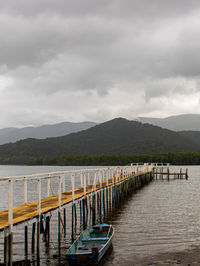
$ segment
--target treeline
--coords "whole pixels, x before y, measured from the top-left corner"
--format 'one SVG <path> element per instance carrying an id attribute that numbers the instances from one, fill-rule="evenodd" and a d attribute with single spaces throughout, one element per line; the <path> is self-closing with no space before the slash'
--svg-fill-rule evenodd
<path id="1" fill-rule="evenodd" d="M 152 162 L 163 163 L 161 162 L 169 163 L 175 165 L 200 165 L 200 152 L 182 152 L 180 153 L 174 153 L 152 154 L 117 154 L 105 155 L 88 155 L 66 156 L 60 156 L 52 158 L 40 158 L 29 160 L 28 164 L 31 165 L 82 165 L 126 165 L 132 163 Z"/>

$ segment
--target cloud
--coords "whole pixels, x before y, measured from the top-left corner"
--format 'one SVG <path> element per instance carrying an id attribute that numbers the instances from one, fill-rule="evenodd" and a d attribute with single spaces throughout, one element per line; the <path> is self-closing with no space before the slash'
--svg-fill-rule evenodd
<path id="1" fill-rule="evenodd" d="M 4 115 L 0 118 L 0 127 L 32 125 L 58 122 L 64 120 L 78 121 L 85 120 L 103 121 L 118 116 L 133 118 L 140 115 L 169 115 L 173 109 L 176 114 L 183 112 L 200 112 L 200 108 L 194 100 L 199 94 L 200 66 L 199 50 L 200 44 L 200 5 L 197 1 L 177 0 L 173 1 L 155 0 L 129 0 L 125 1 L 119 0 L 103 1 L 87 0 L 83 1 L 61 0 L 39 0 L 28 2 L 24 0 L 15 1 L 11 0 L 6 1 L 0 0 L 0 94 L 1 99 L 0 110 Z M 174 97 L 181 100 L 174 103 Z M 190 99 L 188 107 L 186 99 Z M 184 101 L 185 108 L 181 107 Z M 176 104 L 176 109 L 172 107 Z"/>

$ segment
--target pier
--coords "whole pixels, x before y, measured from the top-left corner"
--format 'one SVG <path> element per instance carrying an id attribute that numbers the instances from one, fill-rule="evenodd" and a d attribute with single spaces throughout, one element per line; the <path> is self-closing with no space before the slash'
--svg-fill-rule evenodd
<path id="1" fill-rule="evenodd" d="M 51 234 L 51 219 L 52 215 L 57 215 L 57 228 L 58 254 L 60 254 L 61 242 L 62 237 L 66 238 L 68 226 L 70 223 L 70 242 L 73 242 L 77 235 L 77 223 L 80 223 L 80 230 L 84 230 L 87 226 L 89 222 L 94 225 L 97 222 L 104 222 L 105 220 L 120 203 L 127 196 L 151 181 L 158 178 L 163 179 L 172 177 L 176 178 L 176 173 L 170 172 L 169 165 L 145 164 L 133 164 L 129 166 L 67 171 L 22 176 L 1 178 L 0 182 L 6 182 L 8 187 L 8 208 L 4 210 L 0 211 L 0 233 L 3 238 L 3 257 L 0 261 L 0 265 L 12 265 L 15 260 L 13 254 L 13 233 L 20 225 L 24 227 L 24 258 L 16 265 L 29 265 L 31 260 L 30 253 L 34 255 L 35 260 L 33 265 L 40 265 L 40 251 L 41 239 L 48 247 L 50 240 Z M 21 199 L 23 203 L 14 207 L 14 184 L 21 184 L 22 192 Z M 181 168 L 179 174 L 179 178 L 188 178 L 188 171 L 183 172 Z M 35 185 L 36 190 L 32 189 Z"/>

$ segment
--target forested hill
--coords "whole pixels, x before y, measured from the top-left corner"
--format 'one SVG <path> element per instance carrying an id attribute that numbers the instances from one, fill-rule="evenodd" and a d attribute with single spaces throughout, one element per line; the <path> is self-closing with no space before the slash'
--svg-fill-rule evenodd
<path id="1" fill-rule="evenodd" d="M 43 139 L 30 139 L 22 140 L 12 144 L 8 144 L 0 145 L 0 163 L 27 163 L 31 158 L 51 157 L 69 155 L 76 155 L 85 154 L 89 155 L 106 154 L 116 154 L 149 153 L 154 153 L 192 151 L 200 151 L 200 147 L 192 142 L 192 141 L 182 136 L 175 132 L 155 126 L 134 121 L 130 121 L 122 118 L 117 118 L 80 132 L 60 137 Z"/>
<path id="2" fill-rule="evenodd" d="M 198 146 L 200 146 L 200 131 L 182 131 L 178 132 L 181 136 L 186 138 L 193 142 Z"/>

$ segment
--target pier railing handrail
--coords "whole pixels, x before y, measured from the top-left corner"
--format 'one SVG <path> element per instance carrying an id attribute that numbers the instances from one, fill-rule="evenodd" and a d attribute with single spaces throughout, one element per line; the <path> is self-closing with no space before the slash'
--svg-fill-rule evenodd
<path id="1" fill-rule="evenodd" d="M 78 169 L 63 171 L 48 172 L 32 174 L 25 175 L 11 176 L 0 177 L 0 181 L 7 181 L 12 178 L 14 183 L 19 181 L 19 178 L 22 182 L 24 177 L 26 177 L 30 179 L 28 180 L 33 180 L 42 179 L 58 177 L 59 175 L 66 174 L 70 174 L 71 172 L 75 173 L 86 172 L 94 172 L 98 170 L 102 170 L 113 169 L 120 168 L 129 167 L 131 166 L 109 166 L 111 167 L 98 168 L 92 169 L 88 168 L 84 169 Z M 52 175 L 50 174 L 54 174 L 54 176 L 49 176 L 47 175 Z M 140 164 L 139 166 L 141 166 Z"/>
<path id="2" fill-rule="evenodd" d="M 75 199 L 75 189 L 76 191 L 75 182 L 75 178 L 80 178 L 80 185 L 83 189 L 85 196 L 88 185 L 92 186 L 92 188 L 96 190 L 97 184 L 99 185 L 99 189 L 101 189 L 103 181 L 104 183 L 105 181 L 108 187 L 110 181 L 112 185 L 126 179 L 134 173 L 145 172 L 151 171 L 155 164 L 141 164 L 121 166 L 115 166 L 105 167 L 93 169 L 79 169 L 63 171 L 50 172 L 34 174 L 15 176 L 8 177 L 4 177 L 0 178 L 0 181 L 8 181 L 8 221 L 10 226 L 10 230 L 12 231 L 13 223 L 13 183 L 18 182 L 24 182 L 24 194 L 22 197 L 22 199 L 24 195 L 24 205 L 28 202 L 28 198 L 27 183 L 31 181 L 37 181 L 37 200 L 38 208 L 37 206 L 38 216 L 41 214 L 41 202 L 42 198 L 41 187 L 41 180 L 47 180 L 47 185 L 46 196 L 45 198 L 50 196 L 51 180 L 57 178 L 58 180 L 58 192 L 52 195 L 58 195 L 59 208 L 63 207 L 61 201 L 63 192 L 66 192 L 65 187 L 65 180 L 68 176 L 71 180 L 71 189 L 72 197 L 72 203 Z"/>

